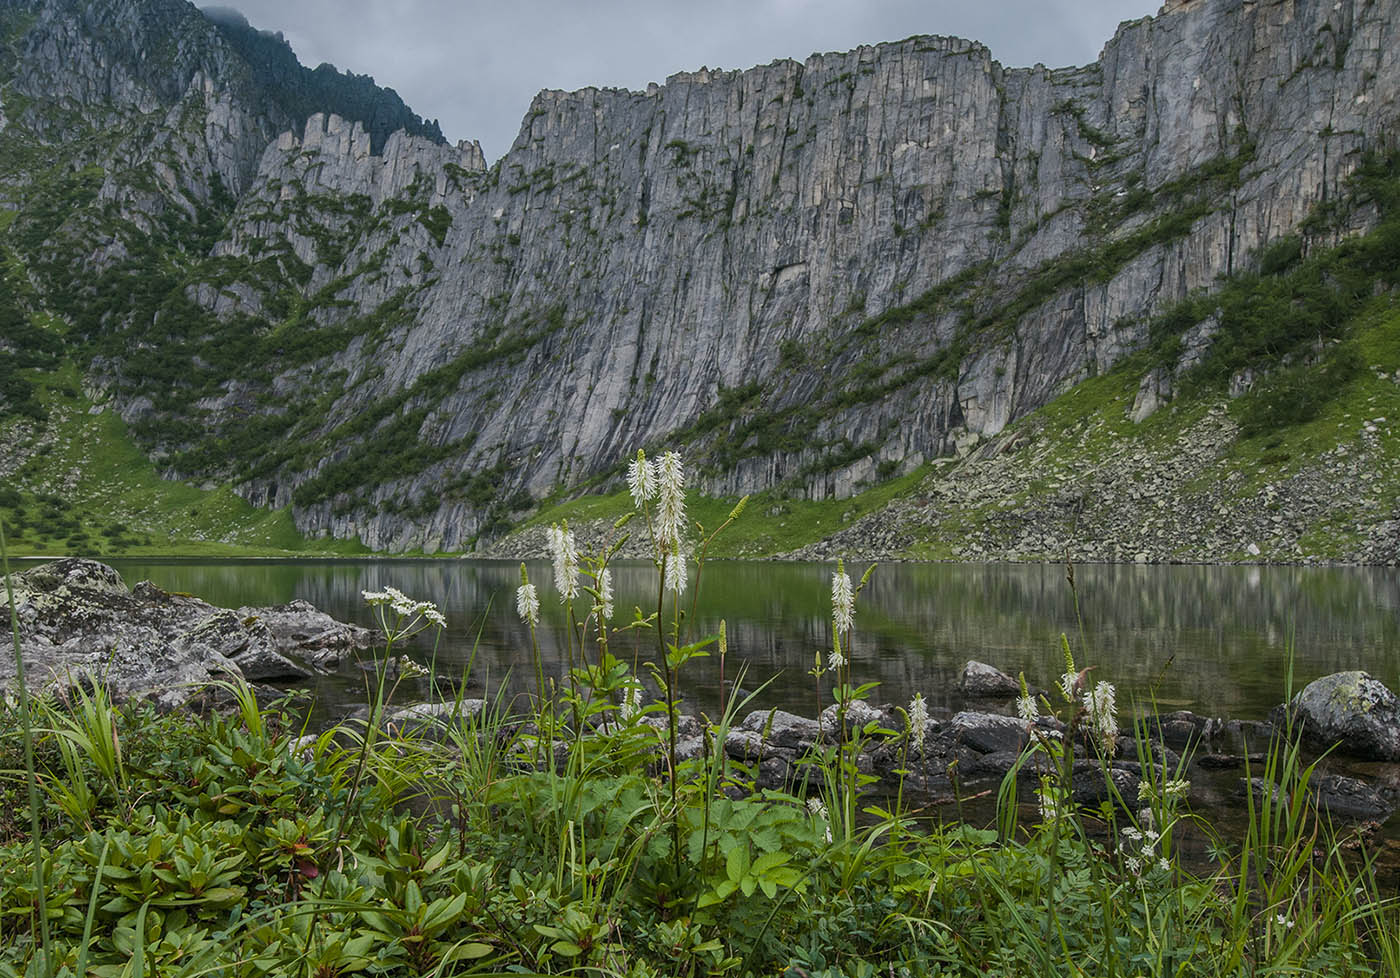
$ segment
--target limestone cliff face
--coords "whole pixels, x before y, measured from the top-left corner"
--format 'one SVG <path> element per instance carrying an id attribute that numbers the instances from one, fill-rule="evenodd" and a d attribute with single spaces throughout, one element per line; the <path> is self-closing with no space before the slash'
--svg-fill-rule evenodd
<path id="1" fill-rule="evenodd" d="M 544 495 L 609 473 L 639 446 L 685 445 L 710 492 L 737 493 L 781 484 L 810 497 L 838 496 L 981 439 L 1143 345 L 1153 312 L 1254 262 L 1261 247 L 1294 231 L 1316 206 L 1337 196 L 1363 152 L 1392 146 L 1400 117 L 1400 31 L 1393 6 L 1371 0 L 1185 0 L 1121 28 L 1093 65 L 1071 69 L 1005 68 L 980 44 L 933 36 L 739 71 L 684 72 L 645 92 L 589 89 L 538 95 L 510 152 L 489 170 L 472 143 L 452 148 L 400 133 L 375 154 L 362 127 L 325 114 L 271 137 L 268 115 L 219 114 L 211 67 L 175 96 L 222 120 L 189 165 L 217 172 L 239 199 L 205 266 L 180 288 L 220 328 L 315 339 L 306 356 L 241 368 L 171 415 L 194 418 L 226 453 L 200 453 L 201 435 L 151 435 L 177 473 L 229 477 L 250 500 L 293 505 L 303 530 L 361 537 L 374 548 L 462 549 Z M 113 383 L 117 404 L 133 421 L 161 411 L 148 392 Z M 251 415 L 270 432 L 276 451 L 239 454 L 238 431 Z M 152 89 L 113 78 L 108 87 L 139 107 Z M 98 372 L 120 377 L 124 366 L 106 359 Z M 1366 227 L 1364 208 L 1339 232 Z M 254 171 L 247 148 L 262 142 Z"/>
<path id="2" fill-rule="evenodd" d="M 1157 17 L 1124 25 L 1094 65 L 1076 69 L 1003 69 L 980 44 L 930 37 L 734 72 L 686 72 L 645 93 L 597 90 L 539 95 L 513 148 L 491 173 L 468 187 L 452 187 L 439 170 L 432 191 L 453 217 L 410 319 L 372 350 L 344 359 L 352 385 L 326 415 L 327 432 L 388 391 L 404 391 L 473 350 L 481 356 L 424 397 L 417 438 L 457 449 L 423 469 L 372 487 L 359 506 L 334 497 L 309 501 L 296 511 L 304 528 L 364 536 L 372 546 L 463 547 L 482 527 L 482 505 L 438 490 L 478 469 L 498 470 L 503 492 L 523 488 L 536 496 L 607 470 L 639 446 L 686 440 L 707 460 L 706 488 L 734 494 L 784 482 L 813 497 L 838 494 L 999 429 L 1142 344 L 1149 313 L 1247 264 L 1261 245 L 1292 232 L 1315 205 L 1335 195 L 1361 151 L 1384 144 L 1397 119 L 1397 24 L 1382 3 L 1170 3 Z M 309 151 L 284 140 L 264 157 L 260 178 L 282 181 L 291 156 Z M 328 139 L 318 150 L 328 172 L 344 165 L 352 144 Z M 1062 278 L 1056 263 L 1089 256 L 1089 270 Z M 356 280 L 341 295 L 359 304 L 378 296 Z M 417 516 L 394 512 L 396 499 L 416 505 Z M 397 253 L 422 252 L 421 235 Z M 913 303 L 914 313 L 878 318 Z"/>

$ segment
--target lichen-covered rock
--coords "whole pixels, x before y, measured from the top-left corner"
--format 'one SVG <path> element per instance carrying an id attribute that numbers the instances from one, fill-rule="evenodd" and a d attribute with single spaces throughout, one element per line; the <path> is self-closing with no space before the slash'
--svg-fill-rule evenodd
<path id="1" fill-rule="evenodd" d="M 366 628 L 337 620 L 302 599 L 295 599 L 287 604 L 260 608 L 240 607 L 237 613 L 245 619 L 265 627 L 280 648 L 293 651 L 304 659 L 323 666 L 332 666 L 349 650 L 367 648 L 374 641 L 374 633 Z"/>
<path id="2" fill-rule="evenodd" d="M 1400 699 L 1382 683 L 1362 670 L 1331 674 L 1311 682 L 1296 696 L 1290 705 L 1296 722 L 1301 723 L 1304 735 L 1320 747 L 1335 747 L 1340 752 L 1362 758 L 1386 761 L 1400 761 Z"/>
<path id="3" fill-rule="evenodd" d="M 30 689 L 70 687 L 78 683 L 103 685 L 117 699 L 149 698 L 163 708 L 175 708 L 211 681 L 241 676 L 251 680 L 306 678 L 312 671 L 297 660 L 299 645 L 287 635 L 300 631 L 338 638 L 347 644 L 368 644 L 369 633 L 352 625 L 330 630 L 323 622 L 330 619 L 313 609 L 299 630 L 291 621 L 295 614 L 287 609 L 221 609 L 194 597 L 169 593 L 145 581 L 129 590 L 114 568 L 85 558 L 65 558 L 13 575 L 22 656 Z M 14 656 L 0 656 L 0 688 L 12 687 L 16 674 Z M 282 637 L 263 622 L 263 611 L 281 622 Z"/>
<path id="4" fill-rule="evenodd" d="M 886 722 L 887 718 L 883 711 L 863 700 L 851 700 L 845 705 L 844 716 L 844 734 L 842 725 L 843 716 L 840 704 L 833 704 L 822 711 L 820 718 L 820 725 L 824 738 L 828 740 L 838 740 L 844 735 L 854 737 L 859 736 L 860 732 L 873 725 L 881 728 Z"/>

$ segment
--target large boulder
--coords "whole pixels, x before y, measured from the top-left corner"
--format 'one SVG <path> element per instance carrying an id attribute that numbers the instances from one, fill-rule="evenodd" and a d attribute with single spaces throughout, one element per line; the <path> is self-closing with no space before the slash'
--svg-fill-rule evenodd
<path id="1" fill-rule="evenodd" d="M 147 698 L 163 708 L 178 707 L 211 681 L 236 677 L 254 680 L 306 678 L 313 673 L 301 659 L 301 643 L 292 636 L 289 608 L 224 610 L 194 597 L 167 592 L 146 581 L 129 590 L 116 570 L 95 560 L 65 558 L 12 575 L 19 625 L 21 654 L 30 688 L 63 690 L 77 685 L 105 687 L 115 700 Z M 372 632 L 343 624 L 339 632 L 331 632 L 321 620 L 327 617 L 307 606 L 312 612 L 302 630 L 305 634 L 332 635 L 350 647 L 369 645 Z M 12 688 L 16 674 L 13 654 L 0 655 L 0 689 Z M 266 622 L 277 621 L 281 632 Z"/>
<path id="2" fill-rule="evenodd" d="M 1385 761 L 1400 761 L 1400 699 L 1382 683 L 1363 671 L 1334 673 L 1309 683 L 1290 703 L 1294 722 L 1301 724 L 1304 736 L 1317 745 L 1361 758 Z"/>

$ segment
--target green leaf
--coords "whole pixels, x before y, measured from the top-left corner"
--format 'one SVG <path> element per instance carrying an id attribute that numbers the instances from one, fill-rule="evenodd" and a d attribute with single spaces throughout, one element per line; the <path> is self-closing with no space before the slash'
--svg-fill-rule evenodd
<path id="1" fill-rule="evenodd" d="M 236 901 L 246 894 L 246 887 L 240 886 L 211 887 L 202 894 L 203 901 L 215 904 Z"/>
<path id="2" fill-rule="evenodd" d="M 443 962 L 448 963 L 459 960 L 475 960 L 492 954 L 495 950 L 493 945 L 480 942 L 469 942 L 455 946 L 443 958 Z"/>
<path id="3" fill-rule="evenodd" d="M 738 882 L 747 874 L 750 868 L 750 853 L 747 845 L 741 843 L 730 850 L 726 858 L 726 875 L 730 881 Z"/>
<path id="4" fill-rule="evenodd" d="M 792 856 L 786 852 L 766 852 L 753 862 L 752 872 L 759 877 L 767 874 L 773 869 L 783 865 L 791 860 Z"/>

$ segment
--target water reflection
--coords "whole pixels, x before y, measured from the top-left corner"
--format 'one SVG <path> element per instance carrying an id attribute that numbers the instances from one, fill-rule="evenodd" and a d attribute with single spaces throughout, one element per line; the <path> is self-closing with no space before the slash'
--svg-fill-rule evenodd
<path id="1" fill-rule="evenodd" d="M 1078 611 L 1062 567 L 1052 565 L 887 564 L 879 567 L 857 603 L 854 655 L 858 679 L 879 681 L 878 699 L 899 703 L 922 691 L 932 706 L 957 707 L 956 679 L 967 658 L 981 659 L 1046 686 L 1062 671 L 1058 636 L 1067 633 L 1081 663 L 1093 663 L 1127 695 L 1216 715 L 1260 718 L 1282 698 L 1290 647 L 1297 684 L 1342 669 L 1365 669 L 1394 687 L 1400 684 L 1400 585 L 1395 569 L 1093 565 L 1076 568 Z M 452 560 L 280 561 L 148 561 L 112 561 L 130 584 L 143 579 L 227 606 L 278 603 L 301 597 L 340 618 L 373 624 L 360 592 L 389 585 L 438 603 L 452 626 L 436 650 L 439 670 L 459 674 L 471 661 L 473 676 L 493 688 L 506 681 L 519 690 L 532 683 L 528 632 L 515 616 L 513 595 L 519 572 L 516 563 Z M 809 713 L 816 695 L 808 670 L 828 646 L 830 565 L 716 560 L 706 567 L 690 636 L 711 634 L 726 617 L 730 642 L 729 677 L 741 661 L 747 664 L 746 688 L 771 680 L 757 702 Z M 546 562 L 528 565 L 542 599 L 541 650 L 551 676 L 563 676 L 565 612 L 554 595 Z M 623 563 L 615 570 L 618 620 L 656 609 L 655 578 L 649 563 Z M 689 665 L 682 684 L 693 705 L 713 712 L 718 700 L 717 663 L 712 657 Z M 625 630 L 613 638 L 613 652 L 624 658 L 655 659 L 654 638 Z M 359 699 L 358 669 L 322 682 L 318 693 L 329 700 Z M 425 661 L 434 651 L 419 645 L 412 653 Z"/>

